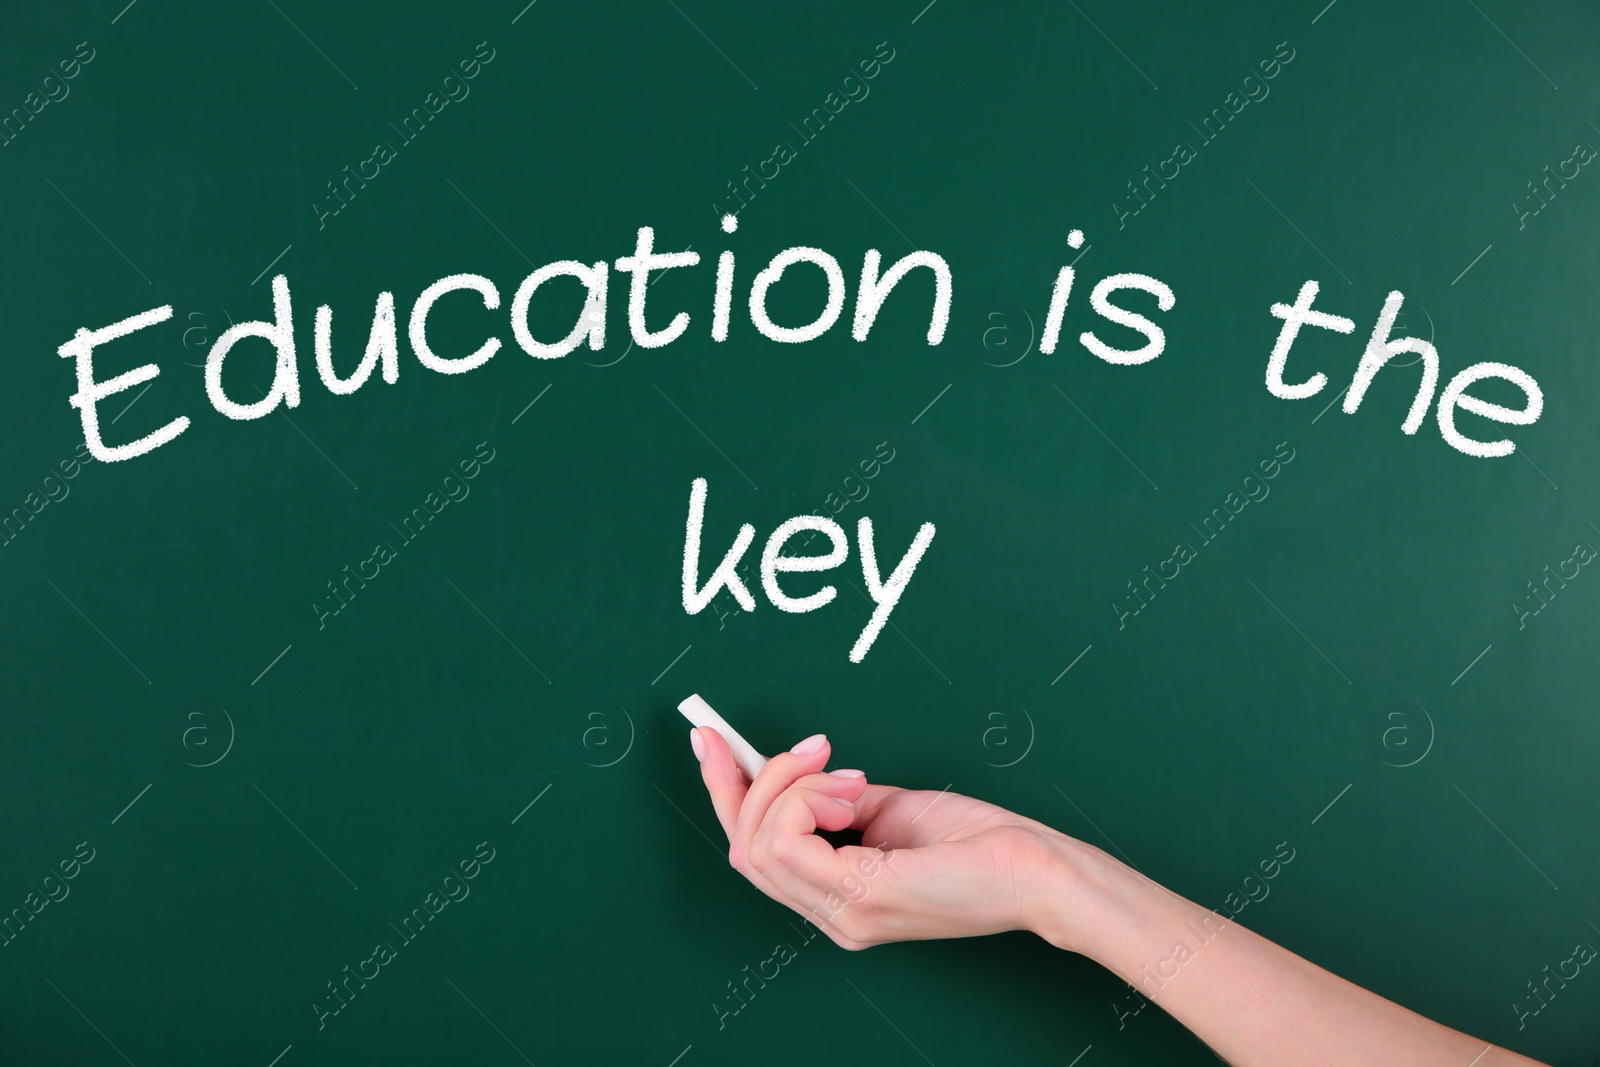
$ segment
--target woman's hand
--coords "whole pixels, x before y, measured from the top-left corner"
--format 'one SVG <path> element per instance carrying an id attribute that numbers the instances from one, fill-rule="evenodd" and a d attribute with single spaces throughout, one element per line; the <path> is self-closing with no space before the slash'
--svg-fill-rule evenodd
<path id="1" fill-rule="evenodd" d="M 728 837 L 730 864 L 770 897 L 797 911 L 844 948 L 857 949 L 899 940 L 961 937 L 1021 929 L 1040 931 L 1059 914 L 1044 915 L 1047 905 L 1076 895 L 1074 864 L 1062 862 L 1064 854 L 1087 847 L 1042 824 L 961 794 L 869 784 L 860 770 L 823 771 L 831 752 L 825 736 L 815 735 L 770 760 L 753 782 L 747 782 L 723 738 L 712 728 L 700 727 L 690 733 L 716 813 Z M 864 845 L 835 849 L 814 830 L 860 829 Z"/>
<path id="2" fill-rule="evenodd" d="M 730 841 L 730 863 L 769 896 L 794 909 L 846 949 L 858 949 L 898 940 L 958 937 L 1024 929 L 1098 961 L 1197 1034 L 1227 1062 L 1244 1067 L 1340 1062 L 1539 1067 L 1534 1061 L 1449 1029 L 1336 976 L 1220 915 L 1183 898 L 1100 851 L 1035 821 L 963 795 L 868 784 L 861 771 L 823 772 L 830 750 L 819 734 L 770 760 L 753 782 L 747 782 L 720 734 L 703 726 L 690 733 L 714 807 Z M 835 849 L 813 831 L 859 829 L 866 844 Z"/>

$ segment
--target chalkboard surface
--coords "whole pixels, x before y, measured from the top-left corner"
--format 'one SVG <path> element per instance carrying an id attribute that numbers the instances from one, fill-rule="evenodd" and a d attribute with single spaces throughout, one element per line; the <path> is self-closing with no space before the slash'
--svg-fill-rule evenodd
<path id="1" fill-rule="evenodd" d="M 11 6 L 0 16 L 3 629 L 0 1059 L 17 1064 L 766 1063 L 1212 1063 L 1210 1051 L 1107 972 L 1023 934 L 842 952 L 731 871 L 675 704 L 697 691 L 769 753 L 819 730 L 874 780 L 985 797 L 1084 838 L 1238 921 L 1425 1015 L 1556 1064 L 1589 1064 L 1600 1051 L 1600 979 L 1578 978 L 1536 1004 L 1529 984 L 1600 933 L 1595 635 L 1600 613 L 1595 343 L 1600 97 L 1592 5 L 1490 2 L 982 5 L 950 0 L 755 9 L 727 3 L 97 3 Z M 809 614 L 776 610 L 755 574 L 761 545 L 786 518 L 829 514 L 851 535 L 837 599 Z M 786 344 L 756 326 L 747 302 L 757 271 L 794 245 L 823 250 L 843 267 L 843 311 L 819 338 Z M 1543 412 L 1517 425 L 1456 407 L 1460 436 L 1515 444 L 1505 456 L 1466 455 L 1440 427 L 1445 386 L 1481 362 L 1535 379 Z M 693 481 L 707 482 L 700 581 L 749 522 L 751 611 L 725 589 L 690 615 L 680 585 Z M 860 341 L 851 336 L 866 253 L 936 252 L 952 279 L 947 329 L 930 345 L 935 270 L 912 267 Z M 871 517 L 886 572 L 925 522 L 938 532 L 866 655 L 849 658 L 872 613 L 854 534 Z M 184 427 L 138 456 L 105 462 L 86 443 L 73 338 L 161 308 L 169 312 L 93 349 L 93 381 L 159 368 L 90 405 L 103 449 Z M 1342 403 L 1389 293 L 1401 292 L 1391 334 L 1431 344 L 1439 376 L 1415 434 L 1402 431 L 1428 361 L 1418 345 L 1377 372 L 1353 414 Z M 611 263 L 604 343 L 536 359 L 525 349 L 589 327 L 578 277 L 556 276 L 514 308 L 524 278 L 559 261 Z M 1158 278 L 1173 300 L 1125 289 L 1110 300 L 1160 325 L 1162 351 L 1138 364 L 1097 357 L 1082 333 L 1126 354 L 1144 341 L 1092 309 L 1095 284 L 1120 273 Z M 1287 400 L 1266 385 L 1282 316 L 1306 282 L 1351 331 L 1302 327 L 1281 381 L 1327 376 L 1317 395 Z M 699 264 L 647 274 L 647 330 L 690 316 L 670 344 L 635 342 L 624 267 L 641 229 Z M 230 326 L 275 322 L 274 286 L 287 295 L 299 395 L 289 407 L 266 324 L 231 347 L 219 385 L 239 419 L 211 402 L 207 358 Z M 779 331 L 815 319 L 830 293 L 814 261 L 786 271 L 765 305 Z M 365 385 L 340 395 L 317 370 L 318 308 L 326 305 L 335 381 L 353 376 L 381 319 Z M 459 274 L 490 285 L 440 294 L 416 353 L 411 319 L 424 289 Z M 725 341 L 713 340 L 715 261 L 737 256 Z M 782 943 L 793 957 L 751 997 L 729 991 Z M 1075 285 L 1046 353 L 1052 285 L 1070 263 Z M 1516 412 L 1529 398 L 1503 377 L 1469 394 Z M 392 293 L 396 355 L 386 367 L 380 293 Z M 1294 855 L 1269 883 L 1247 878 L 1281 849 Z M 797 597 L 824 579 L 787 576 Z"/>

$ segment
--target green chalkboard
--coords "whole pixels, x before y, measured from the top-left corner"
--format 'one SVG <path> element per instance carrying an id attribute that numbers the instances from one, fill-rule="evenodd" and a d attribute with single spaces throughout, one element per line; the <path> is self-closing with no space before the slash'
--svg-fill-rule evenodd
<path id="1" fill-rule="evenodd" d="M 0 862 L 0 1059 L 15 1064 L 813 1063 L 844 1048 L 860 1063 L 1209 1063 L 1212 1053 L 1103 969 L 1023 934 L 842 952 L 732 871 L 675 704 L 698 691 L 767 752 L 819 731 L 876 781 L 974 794 L 1083 837 L 1207 907 L 1248 896 L 1238 921 L 1422 1014 L 1556 1064 L 1590 1064 L 1600 1052 L 1600 979 L 1576 979 L 1530 1014 L 1529 983 L 1600 932 L 1596 707 L 1600 482 L 1595 431 L 1600 112 L 1592 5 L 1478 3 L 978 4 L 955 0 L 761 7 L 697 0 L 631 4 L 100 0 L 0 12 L 0 542 L 5 697 L 0 702 L 0 789 L 9 832 Z M 754 571 L 770 531 L 802 514 L 832 516 L 851 536 L 836 600 L 804 615 L 775 609 Z M 693 481 L 706 480 L 701 579 L 749 522 L 751 611 L 726 589 L 691 615 L 681 585 Z M 926 522 L 938 532 L 861 661 L 849 657 L 872 613 L 855 535 L 869 516 L 886 572 Z M 856 339 L 867 250 L 888 266 L 924 250 L 948 267 L 951 302 L 936 345 L 936 266 L 911 267 Z M 1281 388 L 1327 379 L 1300 399 L 1268 388 L 1283 317 L 1307 281 L 1348 332 L 1306 324 L 1287 353 Z M 833 307 L 823 260 L 796 262 L 749 308 L 762 268 L 794 246 L 838 262 L 842 301 L 818 338 L 787 335 Z M 1414 338 L 1344 410 L 1379 314 L 1397 291 L 1390 339 Z M 637 330 L 628 311 L 640 227 L 660 254 L 693 253 L 697 264 L 645 272 Z M 1160 281 L 1100 294 L 1159 330 L 1160 345 L 1096 309 L 1095 286 L 1118 274 Z M 728 987 L 782 945 L 794 958 L 732 1014 Z M 360 389 L 329 388 L 316 353 L 323 306 L 336 386 L 372 356 Z M 724 339 L 717 340 L 716 261 L 735 254 Z M 419 355 L 412 322 L 425 289 L 463 274 L 426 314 Z M 1537 383 L 1539 418 L 1518 378 L 1457 379 L 1489 362 Z M 1243 881 L 1286 842 L 1294 857 L 1270 883 Z M 1416 433 L 1403 430 L 1426 370 L 1437 367 Z M 1052 331 L 1051 292 L 1065 265 L 1074 282 Z M 1503 456 L 1468 455 L 1462 441 L 1511 443 Z M 795 597 L 832 579 L 785 575 Z"/>

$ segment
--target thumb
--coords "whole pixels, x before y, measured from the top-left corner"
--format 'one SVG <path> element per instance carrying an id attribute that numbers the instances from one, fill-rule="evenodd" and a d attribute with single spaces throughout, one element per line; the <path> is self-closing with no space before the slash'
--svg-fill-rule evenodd
<path id="1" fill-rule="evenodd" d="M 766 817 L 768 810 L 779 795 L 801 777 L 821 771 L 829 759 L 831 748 L 824 734 L 817 734 L 800 741 L 789 752 L 781 753 L 771 758 L 749 787 L 739 811 L 738 828 L 743 839 L 749 841 Z"/>

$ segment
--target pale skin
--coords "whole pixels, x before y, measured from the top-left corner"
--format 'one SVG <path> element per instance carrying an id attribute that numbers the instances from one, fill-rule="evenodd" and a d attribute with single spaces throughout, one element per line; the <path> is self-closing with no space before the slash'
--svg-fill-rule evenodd
<path id="1" fill-rule="evenodd" d="M 1036 821 L 961 794 L 870 784 L 860 770 L 824 771 L 832 750 L 820 734 L 771 759 L 753 782 L 744 775 L 718 731 L 701 726 L 690 734 L 716 814 L 728 838 L 730 864 L 763 892 L 807 918 L 836 943 L 851 951 L 895 941 L 963 937 L 1022 930 L 1101 963 L 1187 1027 L 1235 1067 L 1391 1064 L 1487 1067 L 1537 1066 L 1539 1062 L 1443 1026 L 1332 974 L 1288 950 L 1168 890 L 1106 853 Z M 859 829 L 864 844 L 836 849 L 814 832 Z M 1172 960 L 1178 942 L 1200 946 L 1179 964 Z M 1193 933 L 1205 919 L 1216 929 L 1203 944 Z"/>

